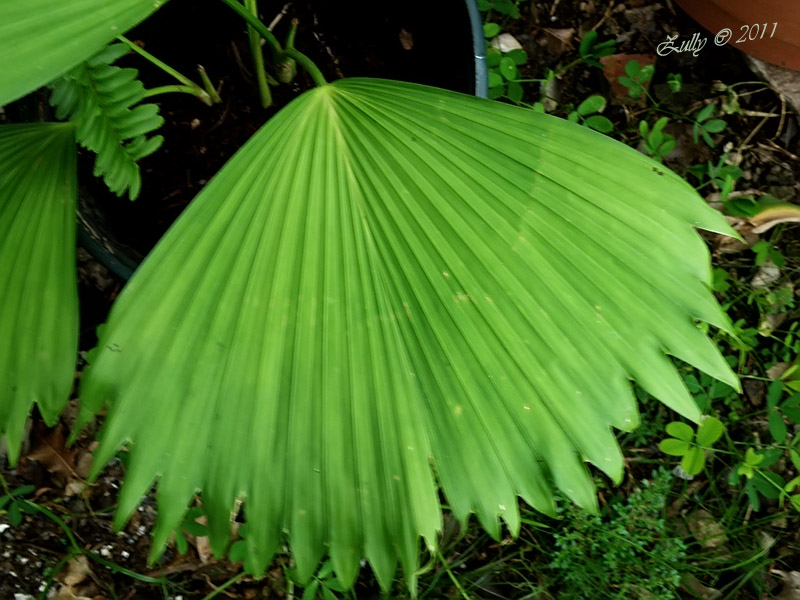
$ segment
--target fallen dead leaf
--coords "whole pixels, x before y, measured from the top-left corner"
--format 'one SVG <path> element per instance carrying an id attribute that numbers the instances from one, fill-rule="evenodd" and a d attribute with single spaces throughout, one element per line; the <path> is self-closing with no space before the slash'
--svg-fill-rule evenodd
<path id="1" fill-rule="evenodd" d="M 773 262 L 768 259 L 760 266 L 756 274 L 751 281 L 752 287 L 756 289 L 765 289 L 770 287 L 779 280 L 781 275 L 780 270 Z"/>
<path id="2" fill-rule="evenodd" d="M 65 497 L 79 496 L 87 489 L 88 485 L 85 481 L 71 481 L 65 486 L 64 493 Z"/>
<path id="3" fill-rule="evenodd" d="M 62 584 L 55 596 L 53 600 L 93 600 L 90 596 L 85 595 L 89 586 L 85 586 L 77 587 L 84 582 L 91 573 L 91 569 L 87 557 L 83 555 L 79 555 L 70 559 L 67 563 L 65 571 L 59 578 Z"/>
<path id="4" fill-rule="evenodd" d="M 781 203 L 769 207 L 748 219 L 753 228 L 753 233 L 760 234 L 781 223 L 800 223 L 800 206 L 786 203 Z"/>
<path id="5" fill-rule="evenodd" d="M 87 451 L 82 451 L 78 456 L 76 463 L 75 471 L 80 478 L 87 479 L 93 463 L 93 456 L 91 452 Z"/>
<path id="6" fill-rule="evenodd" d="M 777 575 L 783 580 L 784 584 L 780 593 L 773 598 L 776 600 L 800 600 L 800 572 L 794 571 L 786 572 L 781 570 L 773 569 L 770 572 Z"/>
<path id="7" fill-rule="evenodd" d="M 763 381 L 751 379 L 744 379 L 742 383 L 744 395 L 750 402 L 753 406 L 759 406 L 763 405 L 766 395 L 766 386 Z"/>
<path id="8" fill-rule="evenodd" d="M 759 236 L 753 232 L 753 226 L 745 219 L 737 217 L 725 216 L 726 220 L 737 233 L 742 237 L 744 241 L 724 235 L 717 235 L 714 240 L 714 251 L 715 255 L 737 253 L 745 251 L 759 241 Z"/>
<path id="9" fill-rule="evenodd" d="M 707 510 L 700 509 L 688 516 L 686 520 L 687 526 L 695 539 L 706 549 L 717 549 L 727 542 L 727 536 L 723 527 Z"/>
<path id="10" fill-rule="evenodd" d="M 543 28 L 542 31 L 546 33 L 548 39 L 544 40 L 545 47 L 553 53 L 561 53 L 571 48 L 575 30 L 574 28 L 563 28 L 559 29 L 551 28 Z"/>
<path id="11" fill-rule="evenodd" d="M 788 318 L 788 314 L 785 312 L 781 312 L 777 313 L 767 313 L 760 322 L 757 329 L 759 334 L 763 336 L 768 337 L 783 324 L 784 321 Z"/>
<path id="12" fill-rule="evenodd" d="M 777 539 L 764 531 L 759 531 L 757 535 L 762 550 L 767 551 L 776 543 Z"/>
<path id="13" fill-rule="evenodd" d="M 75 448 L 71 449 L 66 448 L 66 438 L 62 426 L 58 425 L 54 428 L 49 430 L 44 426 L 37 431 L 36 439 L 32 451 L 20 460 L 22 461 L 35 461 L 42 465 L 50 473 L 61 475 L 68 481 L 77 476 L 75 469 L 75 461 L 79 450 Z"/>
<path id="14" fill-rule="evenodd" d="M 197 551 L 198 556 L 202 564 L 208 564 L 212 557 L 212 552 L 209 540 L 207 536 L 200 536 L 196 537 L 192 536 L 194 545 Z M 203 525 L 207 525 L 207 517 L 203 515 L 194 520 Z"/>
<path id="15" fill-rule="evenodd" d="M 655 64 L 657 57 L 651 54 L 617 54 L 600 58 L 600 62 L 604 68 L 604 75 L 610 84 L 612 92 L 618 101 L 628 103 L 638 103 L 643 100 L 644 96 L 638 100 L 630 98 L 628 92 L 628 88 L 619 83 L 619 78 L 626 75 L 625 68 L 629 61 L 636 60 L 641 67 Z M 646 90 L 649 86 L 649 82 L 644 86 Z"/>
<path id="16" fill-rule="evenodd" d="M 689 574 L 685 574 L 681 579 L 681 586 L 688 590 L 695 596 L 705 600 L 716 600 L 722 597 L 722 593 L 718 590 L 714 588 L 708 587 L 703 584 L 693 575 Z"/>
<path id="17" fill-rule="evenodd" d="M 766 374 L 769 379 L 773 381 L 778 379 L 788 370 L 792 363 L 786 362 L 779 362 L 774 365 L 766 370 Z"/>
<path id="18" fill-rule="evenodd" d="M 399 40 L 403 49 L 408 51 L 413 49 L 414 45 L 413 37 L 411 33 L 401 27 L 399 34 Z"/>
<path id="19" fill-rule="evenodd" d="M 506 33 L 502 33 L 494 38 L 491 43 L 492 47 L 500 50 L 501 52 L 506 53 L 518 49 L 522 49 L 522 45 L 520 43 L 513 35 Z"/>
<path id="20" fill-rule="evenodd" d="M 74 586 L 84 581 L 91 571 L 87 557 L 83 555 L 79 555 L 67 561 L 66 570 L 63 580 L 64 584 L 70 586 Z"/>

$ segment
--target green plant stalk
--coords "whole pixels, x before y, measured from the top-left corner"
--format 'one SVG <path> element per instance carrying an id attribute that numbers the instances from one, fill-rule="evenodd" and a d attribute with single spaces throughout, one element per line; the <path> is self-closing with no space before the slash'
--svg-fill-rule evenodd
<path id="1" fill-rule="evenodd" d="M 202 65 L 198 65 L 197 69 L 202 81 L 206 91 L 210 97 L 213 103 L 220 103 L 221 99 L 217 91 L 214 87 L 206 71 Z"/>
<path id="2" fill-rule="evenodd" d="M 285 43 L 285 46 L 288 50 L 289 48 L 293 49 L 298 25 L 298 20 L 295 18 L 291 20 L 290 27 Z"/>
<path id="3" fill-rule="evenodd" d="M 144 98 L 146 98 L 168 93 L 186 93 L 197 96 L 196 89 L 192 87 L 183 85 L 168 85 L 164 86 L 149 89 L 145 91 Z"/>
<path id="4" fill-rule="evenodd" d="M 322 86 L 327 84 L 323 74 L 309 58 L 294 48 L 286 48 L 283 53 L 286 56 L 294 59 L 298 64 L 304 68 L 317 86 Z"/>
<path id="5" fill-rule="evenodd" d="M 251 53 L 262 107 L 267 109 L 272 103 L 272 97 L 267 78 L 261 44 L 261 37 L 259 33 L 252 25 L 248 24 L 247 28 Z M 254 17 L 258 18 L 257 0 L 245 0 L 245 6 Z"/>
<path id="6" fill-rule="evenodd" d="M 224 590 L 241 580 L 246 574 L 245 572 L 241 572 L 230 579 L 215 589 L 203 598 L 202 600 L 211 600 L 215 597 L 224 592 Z"/>
<path id="7" fill-rule="evenodd" d="M 459 593 L 464 600 L 471 600 L 469 596 L 453 573 L 445 558 L 442 554 L 441 551 L 437 551 L 438 557 L 447 573 L 449 577 L 457 589 Z"/>
<path id="8" fill-rule="evenodd" d="M 261 35 L 273 49 L 277 63 L 283 57 L 292 58 L 306 70 L 313 80 L 315 84 L 319 86 L 326 85 L 327 82 L 319 69 L 310 59 L 300 52 L 293 48 L 283 49 L 277 39 L 261 21 L 255 17 L 242 5 L 235 0 L 220 0 L 224 3 L 238 14 Z"/>
<path id="9" fill-rule="evenodd" d="M 236 0 L 221 0 L 224 3 L 241 17 L 263 37 L 271 48 L 276 57 L 282 52 L 282 48 L 276 37 L 272 33 L 264 24 L 243 5 Z"/>
<path id="10" fill-rule="evenodd" d="M 124 43 L 132 50 L 156 66 L 176 79 L 186 87 L 193 91 L 190 92 L 206 104 L 211 106 L 213 102 L 209 94 L 200 86 L 173 68 L 140 47 L 122 35 L 117 35 L 116 38 L 120 41 Z M 179 90 L 183 91 L 189 90 Z"/>

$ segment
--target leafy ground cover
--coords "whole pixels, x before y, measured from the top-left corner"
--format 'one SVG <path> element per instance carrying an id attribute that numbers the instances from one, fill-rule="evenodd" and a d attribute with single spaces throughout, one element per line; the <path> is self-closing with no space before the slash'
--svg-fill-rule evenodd
<path id="1" fill-rule="evenodd" d="M 477 527 L 462 528 L 448 518 L 440 551 L 421 569 L 419 595 L 424 598 L 782 598 L 800 598 L 800 377 L 797 290 L 800 256 L 796 203 L 800 197 L 797 118 L 770 87 L 756 80 L 737 50 L 707 46 L 700 54 L 656 55 L 655 48 L 669 32 L 689 36 L 700 28 L 666 3 L 640 1 L 567 3 L 488 0 L 482 2 L 489 53 L 491 96 L 561 116 L 625 141 L 683 176 L 734 224 L 743 242 L 707 236 L 713 255 L 714 291 L 736 326 L 736 335 L 716 334 L 716 341 L 743 380 L 743 395 L 686 367 L 682 376 L 707 418 L 699 427 L 684 423 L 640 389 L 642 427 L 619 437 L 626 456 L 626 480 L 616 489 L 598 474 L 601 514 L 589 515 L 560 500 L 558 518 L 551 519 L 524 508 L 520 538 L 494 540 Z M 90 430 L 73 449 L 64 446 L 76 412 L 68 409 L 59 427 L 50 431 L 34 422 L 26 455 L 16 471 L 3 470 L 0 497 L 0 598 L 302 598 L 381 597 L 366 569 L 353 592 L 345 594 L 325 563 L 305 590 L 294 584 L 290 558 L 280 557 L 263 580 L 241 575 L 237 541 L 224 561 L 210 557 L 200 503 L 190 511 L 158 566 L 145 565 L 155 513 L 150 497 L 120 534 L 110 524 L 127 457 L 123 451 L 94 486 L 84 485 L 94 447 Z M 102 313 L 121 285 L 87 255 L 80 256 L 85 310 Z M 404 584 L 398 580 L 388 597 L 408 597 Z"/>

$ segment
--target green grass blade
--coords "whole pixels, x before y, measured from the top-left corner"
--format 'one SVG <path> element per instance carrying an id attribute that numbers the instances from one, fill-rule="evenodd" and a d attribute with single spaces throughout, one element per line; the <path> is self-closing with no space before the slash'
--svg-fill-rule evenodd
<path id="1" fill-rule="evenodd" d="M 340 81 L 303 94 L 263 127 L 214 178 L 155 249 L 120 296 L 101 340 L 101 352 L 83 380 L 81 424 L 109 403 L 96 470 L 126 441 L 134 442 L 131 468 L 123 490 L 118 523 L 125 520 L 155 477 L 160 475 L 157 554 L 195 491 L 202 489 L 214 548 L 225 547 L 234 500 L 244 498 L 250 569 L 262 571 L 286 532 L 301 580 L 309 578 L 326 552 L 344 584 L 352 582 L 364 556 L 387 587 L 399 561 L 413 586 L 421 536 L 431 548 L 441 527 L 437 480 L 460 520 L 474 513 L 492 535 L 519 531 L 518 495 L 543 512 L 552 512 L 555 487 L 589 510 L 597 503 L 587 461 L 619 481 L 624 463 L 611 428 L 632 429 L 639 421 L 630 378 L 692 420 L 700 414 L 666 354 L 674 354 L 734 386 L 739 384 L 713 345 L 699 331 L 693 319 L 730 326 L 709 290 L 709 255 L 694 227 L 730 233 L 727 223 L 683 181 L 643 155 L 589 129 L 534 112 L 422 86 L 361 79 Z"/>
<path id="2" fill-rule="evenodd" d="M 16 464 L 23 427 L 35 401 L 46 422 L 52 425 L 67 402 L 73 381 L 77 349 L 78 317 L 75 267 L 76 153 L 72 124 L 28 124 L 0 126 L 0 282 L 0 411 L 0 432 L 6 435 L 10 463 Z"/>

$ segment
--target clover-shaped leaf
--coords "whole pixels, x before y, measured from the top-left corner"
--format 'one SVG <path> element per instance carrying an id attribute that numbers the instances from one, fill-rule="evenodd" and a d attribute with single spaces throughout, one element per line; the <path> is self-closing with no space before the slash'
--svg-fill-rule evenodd
<path id="1" fill-rule="evenodd" d="M 681 467 L 688 475 L 695 475 L 700 473 L 705 465 L 705 450 L 710 448 L 721 436 L 724 430 L 724 425 L 717 419 L 713 417 L 707 417 L 696 431 L 689 425 L 682 422 L 672 422 L 666 425 L 666 431 L 671 437 L 661 441 L 658 448 L 666 454 L 674 456 L 682 456 Z"/>

